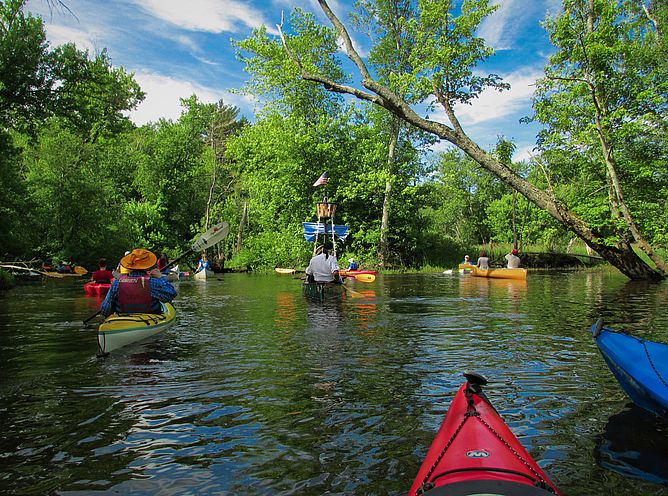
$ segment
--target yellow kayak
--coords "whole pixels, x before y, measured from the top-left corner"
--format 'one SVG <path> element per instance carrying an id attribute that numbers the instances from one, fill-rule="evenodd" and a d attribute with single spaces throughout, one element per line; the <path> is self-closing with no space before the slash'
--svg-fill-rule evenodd
<path id="1" fill-rule="evenodd" d="M 471 269 L 472 276 L 481 277 L 506 279 L 525 280 L 529 271 L 525 268 L 502 268 L 482 269 L 472 266 Z"/>
<path id="2" fill-rule="evenodd" d="M 460 263 L 458 266 L 459 270 L 471 270 L 474 265 L 469 263 L 470 264 Z"/>
<path id="3" fill-rule="evenodd" d="M 163 314 L 154 313 L 112 314 L 101 323 L 98 330 L 98 341 L 101 354 L 105 354 L 109 352 L 134 342 L 142 340 L 159 333 L 171 327 L 176 321 L 176 311 L 171 303 L 161 303 Z"/>

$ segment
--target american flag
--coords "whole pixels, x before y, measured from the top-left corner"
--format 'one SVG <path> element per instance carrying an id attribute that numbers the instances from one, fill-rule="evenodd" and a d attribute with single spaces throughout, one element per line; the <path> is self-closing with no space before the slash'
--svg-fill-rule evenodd
<path id="1" fill-rule="evenodd" d="M 325 171 L 315 182 L 313 185 L 315 187 L 321 186 L 327 184 L 329 178 L 328 177 L 328 171 Z"/>

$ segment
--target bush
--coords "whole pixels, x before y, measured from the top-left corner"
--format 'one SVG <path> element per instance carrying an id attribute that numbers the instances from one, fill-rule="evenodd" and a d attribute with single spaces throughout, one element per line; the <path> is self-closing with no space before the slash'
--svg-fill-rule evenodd
<path id="1" fill-rule="evenodd" d="M 0 268 L 0 290 L 4 290 L 9 289 L 15 285 L 15 279 L 13 275 L 9 272 Z"/>

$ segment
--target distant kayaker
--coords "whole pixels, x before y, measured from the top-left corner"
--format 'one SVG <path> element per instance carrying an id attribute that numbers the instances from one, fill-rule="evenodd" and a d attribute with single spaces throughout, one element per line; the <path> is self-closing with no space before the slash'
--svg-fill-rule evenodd
<path id="1" fill-rule="evenodd" d="M 356 263 L 358 262 L 355 262 L 354 258 L 350 258 L 349 260 L 348 258 L 349 265 L 347 266 L 347 270 L 358 270 L 359 268 L 359 264 Z"/>
<path id="2" fill-rule="evenodd" d="M 199 260 L 198 265 L 195 273 L 199 272 L 203 270 L 210 270 L 210 265 L 207 259 L 206 253 L 202 253 L 201 259 Z"/>
<path id="3" fill-rule="evenodd" d="M 120 262 L 121 267 L 129 271 L 128 275 L 124 273 L 114 280 L 108 293 L 100 308 L 100 313 L 105 317 L 115 312 L 122 313 L 161 313 L 161 303 L 171 302 L 177 294 L 176 290 L 166 278 L 162 278 L 160 272 L 157 268 L 148 272 L 156 263 L 157 257 L 151 251 L 143 249 L 134 249 L 130 254 L 123 257 Z"/>
<path id="4" fill-rule="evenodd" d="M 485 250 L 481 250 L 479 254 L 479 255 L 476 266 L 477 268 L 485 270 L 489 269 L 489 259 Z"/>
<path id="5" fill-rule="evenodd" d="M 519 268 L 520 264 L 520 258 L 516 255 L 518 255 L 518 250 L 513 248 L 510 253 L 505 255 L 505 257 L 507 261 L 507 268 Z"/>
<path id="6" fill-rule="evenodd" d="M 160 257 L 157 262 L 157 267 L 162 273 L 168 264 L 168 260 L 166 255 L 165 253 L 161 253 Z"/>
<path id="7" fill-rule="evenodd" d="M 60 265 L 56 267 L 56 272 L 61 273 L 73 273 L 73 266 L 70 262 L 64 261 L 62 261 Z"/>
<path id="8" fill-rule="evenodd" d="M 465 255 L 464 257 L 464 261 L 460 263 L 463 264 L 469 265 L 471 264 L 469 255 Z"/>
<path id="9" fill-rule="evenodd" d="M 112 272 L 115 278 L 118 278 L 120 274 L 125 274 L 129 273 L 129 270 L 123 267 L 120 262 L 119 262 L 115 270 Z M 128 256 L 131 252 L 129 251 L 125 251 L 124 256 Z"/>
<path id="10" fill-rule="evenodd" d="M 107 263 L 105 257 L 100 258 L 98 263 L 99 269 L 93 272 L 91 277 L 91 281 L 98 283 L 102 283 L 106 284 L 110 283 L 114 277 L 111 271 L 107 270 Z"/>
<path id="11" fill-rule="evenodd" d="M 322 283 L 339 282 L 339 270 L 340 270 L 336 256 L 330 253 L 333 247 L 332 242 L 328 241 L 323 245 L 321 253 L 312 257 L 306 271 L 307 277 L 307 281 L 311 283 L 315 282 Z"/>

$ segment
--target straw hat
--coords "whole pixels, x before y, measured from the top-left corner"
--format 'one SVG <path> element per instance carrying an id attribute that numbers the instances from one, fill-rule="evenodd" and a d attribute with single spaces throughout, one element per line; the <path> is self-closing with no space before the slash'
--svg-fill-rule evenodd
<path id="1" fill-rule="evenodd" d="M 130 254 L 123 257 L 120 262 L 122 266 L 128 269 L 132 269 L 141 270 L 148 269 L 155 265 L 157 261 L 157 256 L 148 250 L 139 248 L 132 251 Z"/>

